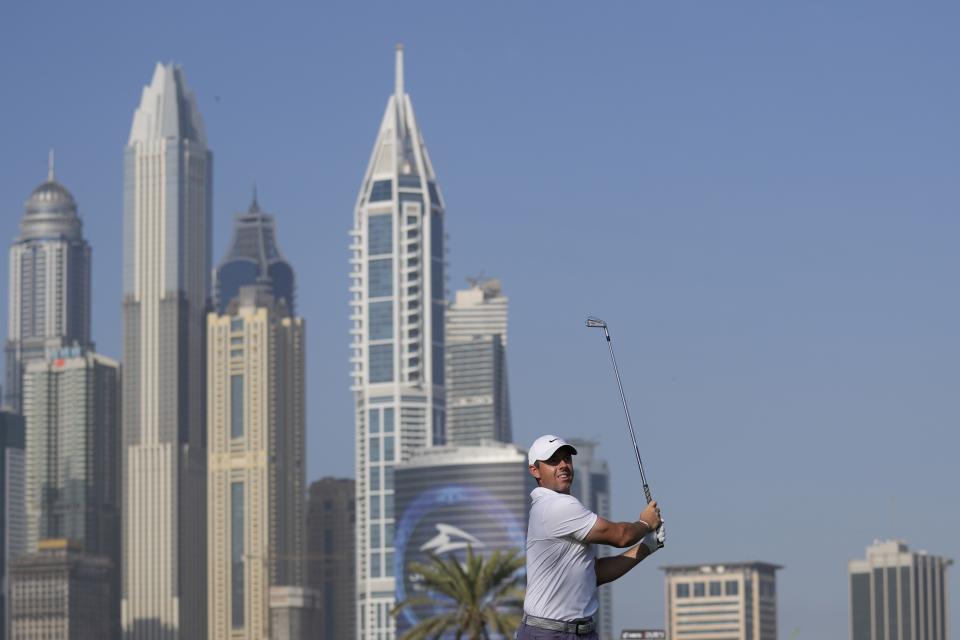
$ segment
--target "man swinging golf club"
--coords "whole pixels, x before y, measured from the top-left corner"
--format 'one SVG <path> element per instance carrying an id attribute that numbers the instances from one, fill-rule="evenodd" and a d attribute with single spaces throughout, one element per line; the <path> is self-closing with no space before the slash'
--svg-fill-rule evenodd
<path id="1" fill-rule="evenodd" d="M 516 640 L 594 640 L 598 638 L 593 617 L 598 608 L 597 587 L 620 577 L 662 546 L 664 534 L 657 502 L 650 501 L 636 522 L 611 522 L 588 510 L 570 492 L 574 476 L 573 456 L 578 451 L 563 439 L 554 435 L 544 435 L 535 440 L 528 452 L 529 471 L 539 485 L 532 492 L 526 546 L 527 588 L 521 625 Z M 597 558 L 594 544 L 604 544 L 629 549 L 620 555 Z"/>

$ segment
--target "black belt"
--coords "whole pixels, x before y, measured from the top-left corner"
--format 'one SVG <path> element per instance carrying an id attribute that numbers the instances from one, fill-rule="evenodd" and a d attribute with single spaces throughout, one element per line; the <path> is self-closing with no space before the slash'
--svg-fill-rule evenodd
<path id="1" fill-rule="evenodd" d="M 593 617 L 574 621 L 565 621 L 536 617 L 524 613 L 522 617 L 521 622 L 529 626 L 579 635 L 587 635 L 593 633 L 596 627 Z"/>

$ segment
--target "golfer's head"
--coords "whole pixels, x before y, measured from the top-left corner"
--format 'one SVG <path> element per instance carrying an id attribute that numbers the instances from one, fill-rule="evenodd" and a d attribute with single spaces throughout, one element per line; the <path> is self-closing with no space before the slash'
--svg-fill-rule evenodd
<path id="1" fill-rule="evenodd" d="M 529 449 L 528 454 L 529 471 L 537 481 L 539 486 L 550 489 L 559 493 L 569 494 L 574 475 L 572 456 L 577 454 L 577 450 L 562 438 L 554 435 L 545 435 L 536 439 Z"/>

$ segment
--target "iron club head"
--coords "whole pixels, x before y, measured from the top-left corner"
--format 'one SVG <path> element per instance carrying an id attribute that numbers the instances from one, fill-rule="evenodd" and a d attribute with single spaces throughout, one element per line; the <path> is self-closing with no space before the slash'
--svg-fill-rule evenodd
<path id="1" fill-rule="evenodd" d="M 589 328 L 607 328 L 606 322 L 598 318 L 590 316 L 586 320 L 586 326 Z"/>

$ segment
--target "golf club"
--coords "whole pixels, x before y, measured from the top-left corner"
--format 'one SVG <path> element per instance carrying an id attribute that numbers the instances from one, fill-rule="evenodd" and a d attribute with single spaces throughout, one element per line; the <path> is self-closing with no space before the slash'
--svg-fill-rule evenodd
<path id="1" fill-rule="evenodd" d="M 607 323 L 601 319 L 590 316 L 586 319 L 586 326 L 589 328 L 602 328 L 605 336 L 621 399 L 630 437 L 633 444 L 640 473 L 645 497 L 648 503 L 652 501 L 652 497 L 650 489 L 645 476 L 639 449 L 631 416 L 628 407 L 612 344 L 611 338 Z M 663 544 L 658 541 L 658 546 L 662 548 Z"/>

